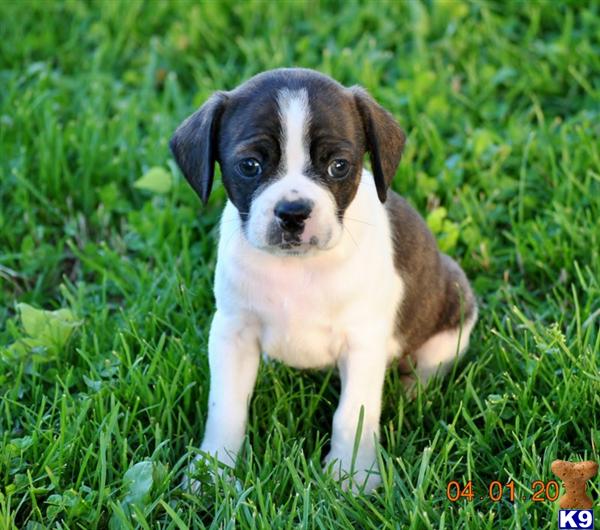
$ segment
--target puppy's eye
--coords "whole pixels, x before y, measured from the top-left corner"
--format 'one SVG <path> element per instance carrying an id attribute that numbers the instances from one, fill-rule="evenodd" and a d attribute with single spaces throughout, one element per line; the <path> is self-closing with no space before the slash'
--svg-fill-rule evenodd
<path id="1" fill-rule="evenodd" d="M 346 160 L 340 159 L 336 159 L 331 162 L 328 167 L 327 172 L 332 178 L 336 179 L 340 179 L 345 177 L 348 173 L 350 168 L 350 164 Z"/>
<path id="2" fill-rule="evenodd" d="M 262 168 L 261 164 L 254 158 L 246 158 L 239 162 L 237 167 L 240 175 L 246 178 L 252 178 L 256 177 L 261 174 Z"/>

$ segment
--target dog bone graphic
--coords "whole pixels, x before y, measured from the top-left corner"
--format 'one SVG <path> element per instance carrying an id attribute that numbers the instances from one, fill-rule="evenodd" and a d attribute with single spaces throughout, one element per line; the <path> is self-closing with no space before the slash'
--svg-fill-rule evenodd
<path id="1" fill-rule="evenodd" d="M 586 482 L 590 479 L 595 476 L 598 470 L 598 463 L 591 461 L 587 461 L 575 463 L 559 460 L 555 460 L 551 465 L 551 471 L 563 481 L 565 493 L 559 500 L 560 509 L 592 509 L 592 499 L 586 494 Z"/>

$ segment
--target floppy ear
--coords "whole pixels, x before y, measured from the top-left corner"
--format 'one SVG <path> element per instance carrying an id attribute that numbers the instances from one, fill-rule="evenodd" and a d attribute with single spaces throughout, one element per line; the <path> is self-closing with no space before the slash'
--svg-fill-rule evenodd
<path id="1" fill-rule="evenodd" d="M 219 124 L 228 96 L 223 92 L 217 92 L 207 100 L 201 108 L 185 120 L 176 130 L 169 143 L 171 151 L 180 169 L 192 187 L 200 197 L 206 205 L 211 190 L 214 176 L 214 168 L 217 157 L 217 148 Z"/>
<path id="2" fill-rule="evenodd" d="M 355 86 L 350 88 L 355 100 L 356 105 L 362 121 L 367 143 L 366 147 L 370 154 L 370 158 L 378 196 L 381 202 L 385 202 L 387 195 L 387 191 L 392 181 L 400 161 L 405 142 L 405 135 L 391 114 L 375 101 L 362 87 Z"/>

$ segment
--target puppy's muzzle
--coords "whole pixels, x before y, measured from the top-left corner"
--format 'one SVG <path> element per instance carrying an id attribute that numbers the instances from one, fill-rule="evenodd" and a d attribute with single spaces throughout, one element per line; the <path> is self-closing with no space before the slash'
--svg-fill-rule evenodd
<path id="1" fill-rule="evenodd" d="M 297 238 L 304 230 L 305 222 L 310 216 L 313 206 L 312 201 L 301 199 L 292 201 L 284 200 L 280 201 L 275 205 L 274 214 L 276 220 L 283 233 Z"/>

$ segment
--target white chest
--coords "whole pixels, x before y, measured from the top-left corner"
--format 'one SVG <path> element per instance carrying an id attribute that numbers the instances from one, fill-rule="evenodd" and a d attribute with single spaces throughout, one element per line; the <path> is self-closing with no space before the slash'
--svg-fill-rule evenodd
<path id="1" fill-rule="evenodd" d="M 226 292 L 236 301 L 236 305 L 255 317 L 261 349 L 270 358 L 276 359 L 296 368 L 318 368 L 333 364 L 344 349 L 347 328 L 350 324 L 352 310 L 348 304 L 353 299 L 359 302 L 360 293 L 354 292 L 341 277 L 333 278 L 327 274 L 315 274 L 300 267 L 285 265 L 281 267 L 273 266 L 264 272 L 250 267 L 236 273 L 235 284 L 231 283 Z"/>
<path id="2" fill-rule="evenodd" d="M 275 294 L 270 302 L 257 309 L 262 318 L 261 341 L 264 352 L 270 357 L 280 360 L 294 367 L 303 368 L 321 367 L 334 363 L 344 348 L 345 332 L 344 312 L 335 306 L 336 289 L 327 288 L 320 282 L 306 281 L 304 289 L 302 285 L 271 291 Z"/>

